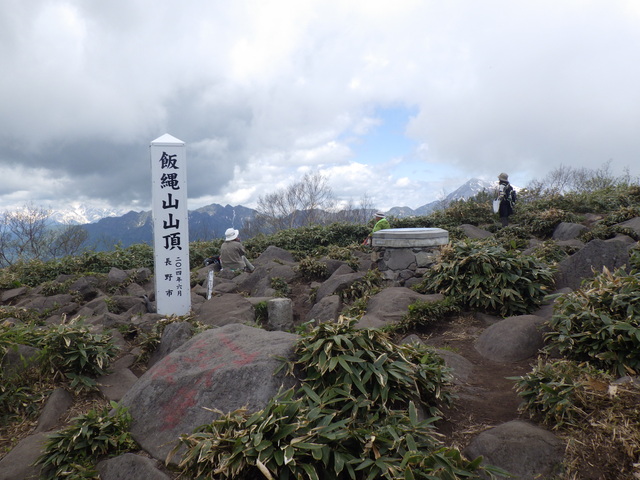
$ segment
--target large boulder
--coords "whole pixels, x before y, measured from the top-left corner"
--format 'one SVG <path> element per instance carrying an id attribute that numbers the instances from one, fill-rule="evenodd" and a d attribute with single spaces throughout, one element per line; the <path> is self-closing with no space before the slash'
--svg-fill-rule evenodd
<path id="1" fill-rule="evenodd" d="M 588 229 L 585 225 L 567 222 L 562 222 L 557 225 L 553 232 L 552 239 L 558 241 L 563 241 L 572 240 L 577 238 L 584 232 L 588 230 Z"/>
<path id="2" fill-rule="evenodd" d="M 629 256 L 627 245 L 623 242 L 609 242 L 598 239 L 589 242 L 579 251 L 558 263 L 558 270 L 555 276 L 557 289 L 568 287 L 574 290 L 579 288 L 584 279 L 591 278 L 596 274 L 602 272 L 603 267 L 614 270 L 628 264 Z"/>
<path id="3" fill-rule="evenodd" d="M 43 409 L 42 410 L 38 419 L 37 427 L 35 430 L 36 433 L 49 431 L 56 426 L 62 417 L 73 405 L 73 397 L 63 388 L 56 388 L 51 394 L 47 400 Z"/>
<path id="4" fill-rule="evenodd" d="M 523 360 L 534 356 L 544 344 L 543 335 L 541 331 L 541 325 L 545 322 L 545 318 L 534 315 L 522 315 L 507 318 L 492 325 L 483 331 L 475 343 L 476 350 L 484 357 L 497 362 L 514 362 Z"/>
<path id="5" fill-rule="evenodd" d="M 481 239 L 489 237 L 492 235 L 490 231 L 485 230 L 473 225 L 467 224 L 460 224 L 460 228 L 467 237 L 471 239 Z"/>
<path id="6" fill-rule="evenodd" d="M 365 275 L 365 272 L 355 272 L 348 266 L 344 265 L 336 270 L 332 275 L 319 286 L 316 292 L 316 303 L 328 296 L 341 293 L 339 292 L 346 289 L 359 280 Z"/>
<path id="7" fill-rule="evenodd" d="M 379 328 L 390 324 L 399 323 L 407 313 L 410 305 L 417 302 L 433 302 L 441 300 L 444 298 L 441 294 L 421 294 L 405 287 L 388 287 L 372 297 L 370 299 L 367 305 L 367 309 L 365 314 L 357 324 L 358 328 Z"/>
<path id="8" fill-rule="evenodd" d="M 97 465 L 97 469 L 100 475 L 100 480 L 129 480 L 133 479 L 156 480 L 169 480 L 171 477 L 159 470 L 159 466 L 157 461 L 139 455 L 128 453 L 122 455 L 102 461 Z"/>
<path id="9" fill-rule="evenodd" d="M 522 421 L 514 420 L 485 431 L 476 436 L 463 453 L 469 458 L 483 457 L 483 463 L 499 467 L 507 471 L 519 480 L 529 480 L 545 478 L 556 478 L 554 474 L 559 474 L 563 458 L 564 446 L 560 439 L 550 432 L 529 423 Z"/>
<path id="10" fill-rule="evenodd" d="M 222 294 L 213 296 L 199 307 L 195 320 L 207 325 L 216 326 L 222 326 L 234 323 L 252 324 L 255 323 L 255 310 L 252 304 L 244 296 L 237 294 Z"/>
<path id="11" fill-rule="evenodd" d="M 636 233 L 636 235 L 640 236 L 640 217 L 636 217 L 634 218 L 621 223 L 617 224 L 617 226 L 624 227 L 628 228 L 632 230 Z"/>
<path id="12" fill-rule="evenodd" d="M 325 297 L 314 305 L 308 313 L 305 320 L 309 321 L 313 320 L 317 323 L 330 322 L 336 321 L 339 317 L 342 306 L 342 303 L 339 295 L 330 295 Z"/>
<path id="13" fill-rule="evenodd" d="M 48 438 L 46 432 L 41 432 L 29 436 L 23 439 L 8 453 L 0 460 L 0 480 L 18 480 L 37 479 L 42 470 L 40 465 L 35 466 L 35 461 L 41 456 L 44 447 Z"/>
<path id="14" fill-rule="evenodd" d="M 151 355 L 147 366 L 152 366 L 167 355 L 188 341 L 193 335 L 193 328 L 189 322 L 175 322 L 167 325 L 163 331 L 159 346 L 156 349 Z"/>
<path id="15" fill-rule="evenodd" d="M 272 245 L 267 247 L 264 252 L 261 253 L 254 263 L 257 265 L 264 265 L 271 262 L 288 263 L 292 264 L 295 263 L 295 259 L 293 255 L 288 251 L 284 249 Z"/>
<path id="16" fill-rule="evenodd" d="M 245 406 L 250 413 L 262 409 L 281 388 L 288 388 L 295 385 L 295 379 L 285 374 L 283 369 L 275 374 L 283 359 L 293 359 L 297 335 L 277 331 L 271 332 L 238 324 L 233 324 L 208 330 L 196 336 L 165 357 L 146 372 L 122 399 L 121 404 L 128 408 L 133 418 L 131 429 L 132 436 L 145 450 L 158 460 L 164 461 L 177 442 L 179 435 L 192 432 L 197 427 L 212 421 L 219 416 L 214 410 L 230 412 Z"/>

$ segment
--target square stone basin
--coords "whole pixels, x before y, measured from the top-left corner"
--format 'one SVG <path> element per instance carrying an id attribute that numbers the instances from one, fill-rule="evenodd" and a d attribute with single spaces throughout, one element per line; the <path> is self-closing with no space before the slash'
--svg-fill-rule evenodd
<path id="1" fill-rule="evenodd" d="M 395 228 L 380 230 L 372 234 L 372 247 L 404 248 L 442 246 L 449 243 L 449 235 L 447 230 L 436 228 Z"/>

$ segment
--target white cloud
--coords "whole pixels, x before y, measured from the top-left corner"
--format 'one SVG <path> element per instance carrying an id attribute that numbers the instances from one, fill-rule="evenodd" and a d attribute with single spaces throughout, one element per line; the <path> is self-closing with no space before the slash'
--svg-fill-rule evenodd
<path id="1" fill-rule="evenodd" d="M 303 172 L 319 168 L 328 175 L 334 192 L 345 198 L 374 197 L 379 208 L 424 205 L 444 189 L 451 191 L 471 177 L 491 178 L 505 169 L 520 186 L 562 165 L 597 168 L 610 159 L 618 172 L 629 165 L 632 175 L 639 175 L 640 65 L 633 60 L 640 54 L 640 9 L 637 2 L 524 0 L 520 2 L 455 0 L 341 1 L 336 0 L 214 1 L 195 0 L 178 5 L 141 0 L 86 2 L 80 0 L 6 1 L 0 5 L 0 49 L 5 74 L 0 77 L 0 165 L 5 185 L 0 194 L 0 208 L 26 196 L 49 203 L 77 198 L 139 208 L 150 202 L 148 141 L 168 132 L 187 143 L 191 203 L 220 199 L 219 203 L 254 205 L 259 196 L 295 181 Z M 386 122 L 385 111 L 402 106 L 413 112 L 401 130 L 391 132 L 386 162 L 358 156 L 358 148 L 371 132 L 398 126 Z M 406 134 L 416 146 L 406 152 Z M 28 171 L 33 184 L 20 181 Z"/>

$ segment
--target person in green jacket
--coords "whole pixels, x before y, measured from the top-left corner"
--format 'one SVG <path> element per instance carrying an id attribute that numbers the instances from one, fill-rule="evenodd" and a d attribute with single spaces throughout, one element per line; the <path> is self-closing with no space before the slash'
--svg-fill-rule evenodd
<path id="1" fill-rule="evenodd" d="M 372 235 L 376 232 L 380 230 L 387 229 L 391 228 L 390 224 L 386 218 L 385 219 L 385 214 L 381 212 L 377 212 L 374 217 L 374 226 L 371 233 L 365 240 L 362 245 L 371 245 Z"/>
<path id="2" fill-rule="evenodd" d="M 387 219 L 385 218 L 385 214 L 381 212 L 377 212 L 375 215 L 375 222 L 374 226 L 372 230 L 372 234 L 380 230 L 387 229 L 391 228 L 389 223 Z"/>

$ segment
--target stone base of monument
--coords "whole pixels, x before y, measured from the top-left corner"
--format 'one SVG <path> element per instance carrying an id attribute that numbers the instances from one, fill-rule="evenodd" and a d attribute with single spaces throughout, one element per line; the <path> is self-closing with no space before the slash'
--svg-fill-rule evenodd
<path id="1" fill-rule="evenodd" d="M 396 285 L 403 286 L 408 279 L 422 276 L 425 270 L 433 266 L 438 260 L 441 247 L 449 243 L 449 236 L 448 231 L 438 228 L 395 228 L 382 230 L 372 234 L 372 260 L 387 279 L 392 280 Z"/>

